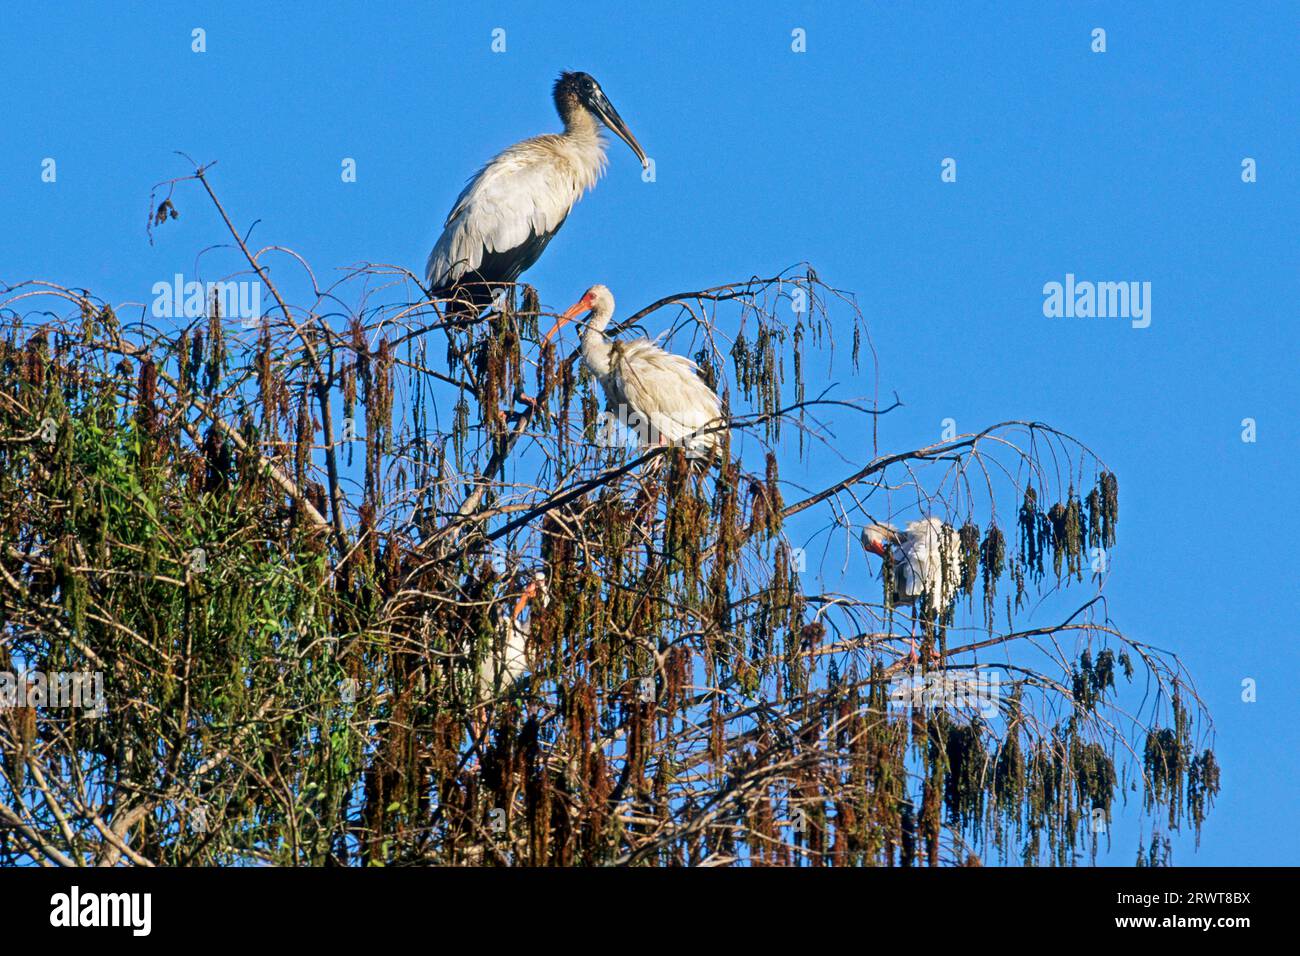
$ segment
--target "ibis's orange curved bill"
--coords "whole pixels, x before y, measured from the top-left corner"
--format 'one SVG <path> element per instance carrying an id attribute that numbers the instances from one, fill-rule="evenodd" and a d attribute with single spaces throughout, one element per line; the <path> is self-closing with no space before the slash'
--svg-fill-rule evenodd
<path id="1" fill-rule="evenodd" d="M 550 341 L 560 330 L 566 324 L 572 321 L 584 312 L 591 310 L 586 295 L 580 301 L 576 303 L 559 316 L 554 326 L 543 336 L 543 341 Z"/>
<path id="2" fill-rule="evenodd" d="M 529 583 L 524 589 L 517 601 L 512 614 L 513 619 L 518 619 L 523 610 L 527 607 L 538 588 L 536 581 Z"/>

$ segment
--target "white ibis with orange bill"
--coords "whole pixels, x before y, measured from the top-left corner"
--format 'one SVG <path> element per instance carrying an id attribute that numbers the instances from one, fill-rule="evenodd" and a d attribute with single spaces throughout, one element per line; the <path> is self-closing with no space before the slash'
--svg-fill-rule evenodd
<path id="1" fill-rule="evenodd" d="M 893 588 L 892 600 L 897 604 L 913 604 L 919 600 L 937 618 L 945 612 L 955 599 L 961 584 L 961 557 L 960 536 L 954 528 L 935 516 L 908 523 L 905 530 L 901 531 L 891 525 L 878 523 L 866 526 L 861 533 L 861 542 L 865 549 L 890 563 Z M 917 658 L 914 642 L 910 641 L 912 647 L 910 658 L 914 663 Z M 884 579 L 886 566 L 882 563 L 880 577 Z"/>
<path id="2" fill-rule="evenodd" d="M 692 457 L 711 456 L 721 451 L 726 427 L 719 398 L 701 377 L 699 367 L 688 358 L 668 352 L 645 338 L 628 341 L 610 340 L 604 333 L 614 313 L 614 298 L 606 285 L 593 285 L 578 302 L 561 314 L 544 339 L 550 341 L 564 325 L 588 313 L 581 337 L 581 350 L 585 366 L 601 383 L 610 409 L 631 429 L 638 433 L 642 446 L 683 445 Z"/>
<path id="3" fill-rule="evenodd" d="M 530 670 L 529 641 L 531 637 L 531 619 L 524 620 L 521 615 L 534 599 L 538 599 L 543 607 L 548 606 L 550 598 L 545 574 L 538 570 L 517 599 L 512 612 L 502 623 L 502 638 L 500 650 L 494 647 L 492 656 L 481 662 L 479 673 L 479 698 L 481 703 L 492 699 L 497 691 L 509 692 Z"/>

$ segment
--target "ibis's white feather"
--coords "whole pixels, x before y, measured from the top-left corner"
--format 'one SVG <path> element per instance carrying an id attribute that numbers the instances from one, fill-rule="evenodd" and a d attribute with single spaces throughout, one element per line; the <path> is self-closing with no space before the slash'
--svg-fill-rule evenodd
<path id="1" fill-rule="evenodd" d="M 479 669 L 479 700 L 490 700 L 496 692 L 507 692 L 530 671 L 528 644 L 531 637 L 531 617 L 524 621 L 519 615 L 523 605 L 529 603 L 536 593 L 543 608 L 549 606 L 550 597 L 546 576 L 537 571 L 533 583 L 524 593 L 514 612 L 503 615 L 499 625 L 500 646 L 494 645 L 491 656 L 483 660 Z"/>
<path id="2" fill-rule="evenodd" d="M 528 672 L 527 643 L 530 631 L 529 622 L 516 620 L 513 616 L 507 616 L 502 626 L 503 647 L 499 652 L 494 648 L 491 656 L 483 660 L 480 666 L 479 677 L 480 700 L 490 700 L 498 688 L 502 691 L 507 691 Z"/>
<path id="3" fill-rule="evenodd" d="M 684 356 L 671 353 L 646 339 L 611 342 L 603 333 L 613 314 L 614 298 L 604 285 L 596 285 L 586 294 L 593 299 L 592 314 L 582 338 L 583 363 L 600 381 L 611 409 L 624 415 L 625 424 L 638 431 L 645 443 L 683 444 L 693 452 L 710 454 L 720 449 L 725 429 L 720 399 L 702 379 L 697 364 Z"/>
<path id="4" fill-rule="evenodd" d="M 911 602 L 924 596 L 930 609 L 937 614 L 942 613 L 955 598 L 961 582 L 961 552 L 959 535 L 954 528 L 935 516 L 909 523 L 904 531 L 900 532 L 888 525 L 873 525 L 863 531 L 863 543 L 875 542 L 889 544 L 896 601 Z"/>
<path id="5" fill-rule="evenodd" d="M 703 382 L 697 364 L 682 356 L 668 352 L 645 339 L 616 343 L 612 347 L 610 378 L 615 394 L 649 423 L 651 434 L 674 444 L 684 442 L 695 452 L 711 452 L 720 445 L 721 431 L 700 431 L 721 422 L 722 411 L 718 396 Z"/>

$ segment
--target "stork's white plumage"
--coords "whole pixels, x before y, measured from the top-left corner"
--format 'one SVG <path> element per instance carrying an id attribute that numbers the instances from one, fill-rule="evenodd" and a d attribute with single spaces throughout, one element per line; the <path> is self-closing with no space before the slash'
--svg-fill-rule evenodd
<path id="1" fill-rule="evenodd" d="M 648 158 L 594 78 L 585 73 L 562 73 L 554 87 L 554 103 L 566 127 L 563 133 L 542 135 L 512 145 L 485 165 L 469 182 L 454 205 L 426 264 L 426 281 L 434 297 L 448 298 L 459 293 L 479 309 L 491 301 L 493 284 L 514 282 L 542 253 L 581 196 L 596 184 L 607 162 L 598 120 L 626 142 L 645 167 Z"/>
<path id="2" fill-rule="evenodd" d="M 861 540 L 865 549 L 891 562 L 895 603 L 910 603 L 924 597 L 927 607 L 937 615 L 945 611 L 955 598 L 961 583 L 961 554 L 959 533 L 936 516 L 909 523 L 903 532 L 887 524 L 871 524 L 862 531 Z M 885 574 L 882 563 L 881 578 Z"/>
<path id="3" fill-rule="evenodd" d="M 580 341 L 584 364 L 601 383 L 609 406 L 627 426 L 637 432 L 643 445 L 682 444 L 693 454 L 712 455 L 720 450 L 726 429 L 718 396 L 701 378 L 698 366 L 686 357 L 670 353 L 646 339 L 613 342 L 603 334 L 614 312 L 614 299 L 607 286 L 593 285 L 576 304 L 562 314 L 544 339 L 550 340 L 564 324 L 589 311 L 590 315 Z"/>

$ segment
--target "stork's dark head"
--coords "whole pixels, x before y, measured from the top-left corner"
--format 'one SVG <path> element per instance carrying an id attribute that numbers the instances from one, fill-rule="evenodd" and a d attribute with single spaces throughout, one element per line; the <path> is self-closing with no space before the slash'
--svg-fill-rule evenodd
<path id="1" fill-rule="evenodd" d="M 556 82 L 553 93 L 556 108 L 567 127 L 571 126 L 577 111 L 584 111 L 596 117 L 631 148 L 644 167 L 648 166 L 648 160 L 643 150 L 599 85 L 595 78 L 584 72 L 562 72 Z"/>

